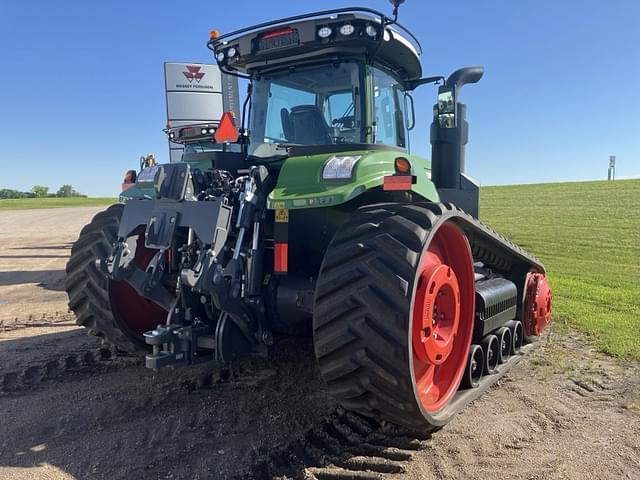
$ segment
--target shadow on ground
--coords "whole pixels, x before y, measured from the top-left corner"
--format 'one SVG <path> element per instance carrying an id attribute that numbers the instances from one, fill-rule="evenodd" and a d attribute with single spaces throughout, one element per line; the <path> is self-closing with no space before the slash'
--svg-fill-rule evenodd
<path id="1" fill-rule="evenodd" d="M 38 254 L 33 255 L 0 255 L 0 259 L 34 259 L 55 258 L 69 258 L 69 255 L 52 255 Z"/>
<path id="2" fill-rule="evenodd" d="M 64 291 L 65 270 L 36 270 L 34 271 L 6 271 L 0 272 L 0 286 L 4 286 L 28 284 L 34 284 L 47 290 Z"/>
<path id="3" fill-rule="evenodd" d="M 25 246 L 17 247 L 13 247 L 9 250 L 71 250 L 73 243 L 63 243 L 65 244 L 45 245 Z"/>

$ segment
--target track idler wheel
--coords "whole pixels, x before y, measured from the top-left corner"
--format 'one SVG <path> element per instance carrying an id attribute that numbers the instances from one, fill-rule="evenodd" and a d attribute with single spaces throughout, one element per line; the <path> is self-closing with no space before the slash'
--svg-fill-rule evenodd
<path id="1" fill-rule="evenodd" d="M 482 343 L 482 347 L 484 355 L 485 362 L 484 366 L 484 370 L 486 374 L 490 374 L 494 373 L 497 367 L 500 354 L 499 350 L 500 348 L 500 344 L 498 338 L 494 335 L 488 335 L 483 338 Z"/>
<path id="2" fill-rule="evenodd" d="M 524 308 L 524 328 L 527 336 L 539 336 L 551 319 L 552 301 L 552 291 L 544 274 L 540 273 L 530 273 L 527 278 L 525 291 Z"/>
<path id="3" fill-rule="evenodd" d="M 511 330 L 512 338 L 512 349 L 511 353 L 516 354 L 521 348 L 523 343 L 524 333 L 522 322 L 514 320 L 512 320 L 505 325 Z"/>
<path id="4" fill-rule="evenodd" d="M 499 343 L 499 352 L 498 363 L 503 364 L 507 361 L 511 353 L 513 347 L 513 343 L 511 331 L 508 327 L 501 327 L 496 333 Z"/>
<path id="5" fill-rule="evenodd" d="M 471 348 L 466 368 L 461 385 L 466 388 L 474 388 L 478 387 L 481 378 L 484 372 L 485 360 L 483 349 L 480 345 L 472 345 Z"/>

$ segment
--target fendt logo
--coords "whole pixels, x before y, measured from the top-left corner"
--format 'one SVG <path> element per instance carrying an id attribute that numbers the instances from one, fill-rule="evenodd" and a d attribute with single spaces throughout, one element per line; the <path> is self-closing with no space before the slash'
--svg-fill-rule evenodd
<path id="1" fill-rule="evenodd" d="M 194 78 L 198 84 L 206 74 L 204 72 L 200 72 L 201 68 L 200 66 L 186 66 L 187 71 L 182 72 L 189 82 L 189 83 L 193 83 Z"/>

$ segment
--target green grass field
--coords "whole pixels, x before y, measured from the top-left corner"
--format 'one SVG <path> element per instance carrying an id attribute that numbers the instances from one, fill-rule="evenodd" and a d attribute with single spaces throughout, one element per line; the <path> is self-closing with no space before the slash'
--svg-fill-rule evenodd
<path id="1" fill-rule="evenodd" d="M 15 199 L 0 199 L 0 210 L 9 210 L 32 209 L 83 206 L 102 206 L 110 205 L 117 202 L 117 198 L 101 198 L 95 197 L 89 198 L 72 197 L 68 198 L 37 198 Z"/>
<path id="2" fill-rule="evenodd" d="M 602 351 L 615 356 L 640 359 L 640 179 L 629 180 L 486 187 L 481 192 L 481 220 L 540 258 L 545 264 L 554 293 L 554 323 L 576 328 L 589 334 Z"/>

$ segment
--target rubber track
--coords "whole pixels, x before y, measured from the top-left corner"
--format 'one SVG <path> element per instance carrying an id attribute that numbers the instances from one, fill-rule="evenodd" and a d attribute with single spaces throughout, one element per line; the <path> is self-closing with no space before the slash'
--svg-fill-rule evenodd
<path id="1" fill-rule="evenodd" d="M 97 267 L 95 263 L 96 259 L 108 256 L 117 237 L 118 227 L 124 204 L 114 204 L 104 211 L 97 214 L 81 231 L 78 240 L 72 245 L 71 256 L 66 266 L 65 289 L 69 298 L 69 308 L 76 314 L 76 323 L 87 328 L 89 332 L 108 341 L 124 352 L 135 353 L 143 353 L 147 351 L 143 346 L 133 341 L 120 329 L 115 320 L 110 306 L 108 284 L 108 279 Z"/>
<path id="2" fill-rule="evenodd" d="M 336 234 L 325 256 L 317 284 L 314 314 L 314 346 L 321 373 L 331 393 L 346 408 L 372 418 L 385 419 L 399 425 L 431 431 L 445 424 L 455 411 L 447 412 L 446 418 L 426 419 L 418 407 L 413 390 L 413 381 L 409 367 L 408 332 L 413 284 L 421 254 L 428 242 L 430 233 L 445 222 L 454 222 L 467 234 L 475 261 L 483 261 L 486 266 L 508 272 L 514 269 L 530 268 L 545 271 L 541 263 L 518 247 L 465 213 L 451 205 L 426 203 L 422 204 L 381 204 L 363 208 L 342 226 Z"/>

